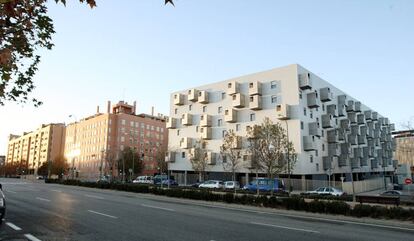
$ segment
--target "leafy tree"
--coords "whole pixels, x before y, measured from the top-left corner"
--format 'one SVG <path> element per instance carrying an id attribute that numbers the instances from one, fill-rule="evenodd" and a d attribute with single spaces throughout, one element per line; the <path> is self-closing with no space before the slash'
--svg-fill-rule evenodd
<path id="1" fill-rule="evenodd" d="M 58 175 L 60 179 L 61 177 L 62 179 L 63 175 L 67 174 L 69 167 L 69 166 L 65 157 L 64 156 L 60 156 L 53 160 L 51 164 L 51 174 Z"/>
<path id="2" fill-rule="evenodd" d="M 192 167 L 195 172 L 199 173 L 199 180 L 200 182 L 204 180 L 205 178 L 205 173 L 208 167 L 208 156 L 206 146 L 207 146 L 207 142 L 203 140 L 199 139 L 201 140 L 197 140 L 195 144 L 191 150 L 190 149 L 189 157 Z"/>
<path id="3" fill-rule="evenodd" d="M 250 147 L 251 153 L 256 153 L 259 165 L 266 173 L 268 178 L 272 180 L 277 175 L 288 169 L 291 170 L 295 163 L 296 157 L 295 151 L 292 143 L 288 142 L 288 138 L 286 133 L 280 123 L 275 124 L 267 117 L 261 125 L 255 125 L 254 128 L 257 128 L 256 133 L 257 141 L 256 145 Z M 273 196 L 273 187 L 271 193 Z M 290 167 L 287 166 L 289 163 Z"/>
<path id="4" fill-rule="evenodd" d="M 224 170 L 231 171 L 232 175 L 232 181 L 236 181 L 236 174 L 237 170 L 241 167 L 241 163 L 242 155 L 241 149 L 237 146 L 237 143 L 242 140 L 240 140 L 241 137 L 236 135 L 236 133 L 233 130 L 227 131 L 223 139 L 223 143 L 220 147 L 220 153 L 222 157 L 223 161 L 222 163 Z M 236 188 L 234 188 L 235 193 L 236 192 Z"/>
<path id="5" fill-rule="evenodd" d="M 123 151 L 121 153 L 120 159 L 118 159 L 118 169 L 119 173 L 124 173 L 125 171 L 125 178 L 130 179 L 132 179 L 135 174 L 141 172 L 143 168 L 143 162 L 142 158 L 143 158 L 136 150 L 130 147 L 125 147 Z M 132 174 L 130 174 L 129 169 L 132 169 Z"/>
<path id="6" fill-rule="evenodd" d="M 44 162 L 38 169 L 37 171 L 37 175 L 43 176 L 47 176 L 48 174 L 49 166 L 48 162 Z"/>
<path id="7" fill-rule="evenodd" d="M 168 164 L 165 160 L 165 159 L 167 152 L 165 149 L 166 148 L 161 147 L 161 148 L 157 150 L 156 155 L 157 168 L 161 174 L 168 170 Z"/>
<path id="8" fill-rule="evenodd" d="M 32 77 L 33 78 L 38 68 L 40 61 L 39 49 L 45 48 L 50 50 L 53 46 L 52 40 L 52 36 L 55 32 L 52 19 L 47 14 L 47 0 L 0 0 L 0 78 L 0 105 L 4 105 L 6 101 L 16 101 L 24 103 L 28 100 L 28 95 L 32 92 L 35 87 Z M 90 7 L 96 6 L 95 0 L 86 0 Z M 32 100 L 36 107 L 42 103 L 38 100 L 34 98 Z M 67 0 L 55 0 L 56 2 L 65 4 Z M 81 0 L 79 2 L 85 2 L 85 0 Z"/>

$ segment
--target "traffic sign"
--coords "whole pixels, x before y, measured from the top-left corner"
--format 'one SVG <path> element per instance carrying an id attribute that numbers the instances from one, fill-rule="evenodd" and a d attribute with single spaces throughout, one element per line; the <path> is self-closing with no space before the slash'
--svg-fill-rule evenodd
<path id="1" fill-rule="evenodd" d="M 404 181 L 406 185 L 407 183 L 407 185 L 412 184 L 412 179 L 408 178 L 407 177 Z"/>

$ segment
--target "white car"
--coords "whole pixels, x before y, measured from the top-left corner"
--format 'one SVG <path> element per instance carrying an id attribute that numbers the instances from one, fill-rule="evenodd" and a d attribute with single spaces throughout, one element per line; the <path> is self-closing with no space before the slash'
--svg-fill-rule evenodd
<path id="1" fill-rule="evenodd" d="M 345 193 L 344 192 L 338 189 L 331 187 L 321 187 L 313 191 L 309 191 L 304 194 L 309 194 L 326 195 L 341 196 Z"/>
<path id="2" fill-rule="evenodd" d="M 138 176 L 134 181 L 133 179 L 133 183 L 144 184 L 153 184 L 153 177 L 151 176 Z"/>
<path id="3" fill-rule="evenodd" d="M 224 183 L 224 188 L 227 189 L 240 189 L 240 183 L 237 181 L 227 181 L 225 182 Z"/>
<path id="4" fill-rule="evenodd" d="M 224 187 L 224 183 L 222 181 L 216 180 L 209 180 L 207 181 L 206 181 L 199 185 L 199 188 L 205 188 L 216 189 L 220 189 Z"/>

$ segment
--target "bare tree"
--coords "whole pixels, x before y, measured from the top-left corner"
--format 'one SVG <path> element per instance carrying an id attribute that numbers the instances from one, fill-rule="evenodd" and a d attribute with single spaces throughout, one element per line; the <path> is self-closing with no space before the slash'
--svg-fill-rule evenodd
<path id="1" fill-rule="evenodd" d="M 206 146 L 207 148 L 207 142 L 201 139 L 197 140 L 195 144 L 191 150 L 190 149 L 189 157 L 193 170 L 199 173 L 199 182 L 204 181 L 205 175 L 205 173 L 208 167 L 208 152 Z"/>
<path id="2" fill-rule="evenodd" d="M 165 148 L 163 147 L 161 147 L 157 150 L 156 155 L 157 169 L 158 169 L 160 173 L 158 174 L 163 174 L 168 168 L 168 163 L 166 162 L 166 158 L 167 152 Z"/>
<path id="3" fill-rule="evenodd" d="M 250 152 L 257 154 L 257 159 L 260 164 L 259 165 L 266 173 L 268 178 L 273 182 L 274 177 L 279 174 L 285 171 L 285 172 L 290 173 L 291 168 L 294 166 L 296 160 L 295 155 L 295 151 L 292 143 L 288 142 L 288 138 L 286 132 L 280 124 L 281 123 L 274 123 L 267 117 L 262 124 L 254 126 L 254 128 L 257 128 L 255 134 L 257 138 L 257 142 L 254 146 L 250 146 Z M 274 189 L 272 186 L 271 193 L 273 196 Z"/>
<path id="4" fill-rule="evenodd" d="M 400 124 L 401 127 L 406 130 L 414 130 L 414 117 L 413 115 L 410 119 L 410 120 L 407 121 Z"/>
<path id="5" fill-rule="evenodd" d="M 229 171 L 231 171 L 232 175 L 232 181 L 236 181 L 236 173 L 238 169 L 239 169 L 241 165 L 242 153 L 240 147 L 241 149 L 241 136 L 237 136 L 235 132 L 231 130 L 227 132 L 226 133 L 223 139 L 223 143 L 220 147 L 220 153 L 222 157 L 222 163 L 224 170 Z M 234 185 L 234 190 L 236 193 L 236 188 Z"/>
<path id="6" fill-rule="evenodd" d="M 259 172 L 263 170 L 263 166 L 260 164 L 262 164 L 259 160 L 259 155 L 258 150 L 259 152 L 258 144 L 259 146 L 259 141 L 257 137 L 257 130 L 258 130 L 257 126 L 252 127 L 254 128 L 249 128 L 248 131 L 247 135 L 248 145 L 248 153 L 250 157 L 249 159 L 250 163 L 249 162 L 247 166 L 256 174 L 256 180 L 258 180 L 258 178 Z M 257 195 L 260 195 L 260 191 L 258 187 L 257 190 Z"/>

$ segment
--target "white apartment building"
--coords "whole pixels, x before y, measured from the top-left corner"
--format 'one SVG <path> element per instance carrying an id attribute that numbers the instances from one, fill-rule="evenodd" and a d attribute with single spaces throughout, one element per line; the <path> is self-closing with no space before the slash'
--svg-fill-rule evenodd
<path id="1" fill-rule="evenodd" d="M 238 144 L 241 149 L 247 148 L 247 130 L 255 125 L 260 125 L 267 116 L 275 123 L 280 122 L 283 127 L 288 128 L 289 139 L 294 145 L 297 155 L 297 160 L 292 172 L 297 178 L 316 179 L 327 179 L 327 173 L 333 174 L 333 178 L 337 180 L 342 176 L 347 176 L 352 171 L 356 179 L 394 170 L 392 159 L 393 144 L 391 134 L 394 129 L 394 124 L 390 124 L 389 119 L 380 115 L 354 98 L 299 65 L 295 64 L 211 84 L 172 93 L 170 101 L 170 117 L 167 123 L 169 131 L 169 167 L 180 183 L 191 183 L 195 179 L 189 180 L 193 170 L 187 155 L 197 139 L 203 138 L 207 143 L 209 163 L 209 178 L 225 179 L 223 167 L 220 156 L 220 147 L 224 133 L 231 128 L 242 138 Z M 240 181 L 245 182 L 242 177 L 253 176 L 248 156 L 244 156 L 238 177 Z"/>

